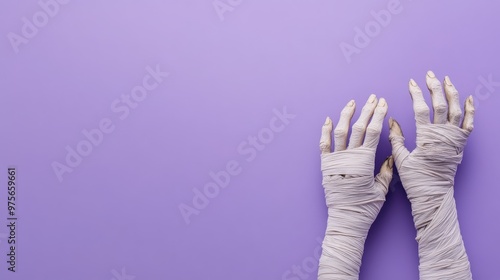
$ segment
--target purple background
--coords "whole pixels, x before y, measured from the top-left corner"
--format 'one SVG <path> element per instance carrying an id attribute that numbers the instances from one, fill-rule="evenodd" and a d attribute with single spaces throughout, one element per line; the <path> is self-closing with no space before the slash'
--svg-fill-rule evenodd
<path id="1" fill-rule="evenodd" d="M 30 19 L 41 9 L 36 0 L 1 2 L 0 125 L 0 165 L 2 174 L 0 194 L 0 279 L 115 280 L 128 279 L 145 280 L 168 279 L 184 280 L 199 279 L 281 279 L 295 265 L 301 268 L 311 260 L 326 227 L 326 210 L 321 182 L 318 144 L 321 125 L 328 114 L 336 123 L 341 108 L 352 98 L 361 106 L 371 92 L 388 99 L 390 114 L 402 124 L 409 148 L 414 147 L 415 129 L 407 83 L 412 77 L 425 89 L 425 72 L 431 68 L 441 81 L 448 74 L 461 93 L 461 100 L 471 93 L 479 104 L 475 125 L 456 179 L 456 198 L 461 228 L 475 279 L 500 279 L 498 267 L 500 194 L 497 144 L 500 97 L 500 86 L 481 87 L 485 78 L 500 82 L 498 12 L 500 5 L 487 1 L 400 1 L 400 11 L 348 62 L 339 45 L 343 42 L 354 45 L 355 27 L 363 28 L 374 19 L 370 12 L 385 9 L 390 1 L 349 2 L 345 1 L 244 1 L 219 17 L 211 1 L 69 1 L 16 53 L 7 36 L 11 32 L 22 35 L 23 17 Z M 395 179 L 366 243 L 360 279 L 418 279 L 418 256 L 410 205 L 400 183 Z M 12 164 L 18 167 L 18 273 L 8 273 L 6 261 L 6 168 Z M 181 203 L 192 205 L 193 191 L 212 181 L 209 172 L 223 170 L 232 159 L 243 169 L 199 214 L 191 216 L 191 223 L 187 226 L 178 208 Z M 50 166 L 55 161 L 65 163 L 66 146 L 74 147 L 85 138 L 81 131 L 95 129 L 103 118 L 111 119 L 116 128 L 60 182 Z M 123 120 L 109 108 L 113 101 L 142 83 L 147 67 L 157 67 L 171 74 Z M 275 110 L 283 109 L 297 116 L 250 160 L 236 148 L 250 136 L 266 130 Z M 377 154 L 377 168 L 390 151 L 386 122 Z M 315 271 L 306 274 L 292 279 L 317 279 Z"/>

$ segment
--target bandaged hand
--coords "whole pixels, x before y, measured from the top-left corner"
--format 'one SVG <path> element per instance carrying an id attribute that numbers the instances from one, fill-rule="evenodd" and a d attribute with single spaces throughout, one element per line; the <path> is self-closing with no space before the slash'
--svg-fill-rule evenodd
<path id="1" fill-rule="evenodd" d="M 389 119 L 390 131 L 390 138 L 393 150 L 393 156 L 403 185 L 412 206 L 412 212 L 417 233 L 416 239 L 419 247 L 420 266 L 419 264 L 420 279 L 451 279 L 455 280 L 472 279 L 469 262 L 460 232 L 454 197 L 454 179 L 458 164 L 461 162 L 464 148 L 468 137 L 473 128 L 474 109 L 472 95 L 465 102 L 465 114 L 461 123 L 462 112 L 459 100 L 459 94 L 447 76 L 444 81 L 445 100 L 441 84 L 435 76 L 433 72 L 429 71 L 426 78 L 426 82 L 431 94 L 434 116 L 431 124 L 429 109 L 425 101 L 421 90 L 414 80 L 410 80 L 409 89 L 412 98 L 415 115 L 417 132 L 416 148 L 411 153 L 404 147 L 404 138 L 399 124 L 395 120 Z"/>
<path id="2" fill-rule="evenodd" d="M 384 203 L 388 188 L 393 172 L 393 161 L 391 156 L 383 163 L 380 173 L 374 178 L 374 165 L 376 149 L 379 141 L 383 123 L 388 108 L 386 102 L 382 97 L 379 102 L 375 95 L 371 95 L 363 109 L 359 118 L 353 126 L 348 146 L 347 141 L 349 126 L 355 110 L 355 101 L 350 101 L 342 111 L 337 125 L 334 131 L 334 152 L 331 151 L 333 123 L 328 117 L 322 129 L 322 134 L 320 142 L 321 158 L 321 165 L 326 202 L 328 209 L 328 217 L 326 233 L 322 246 L 322 254 L 320 259 L 318 275 L 318 280 L 328 280 L 339 279 L 343 280 L 358 279 L 364 244 L 369 230 Z"/>

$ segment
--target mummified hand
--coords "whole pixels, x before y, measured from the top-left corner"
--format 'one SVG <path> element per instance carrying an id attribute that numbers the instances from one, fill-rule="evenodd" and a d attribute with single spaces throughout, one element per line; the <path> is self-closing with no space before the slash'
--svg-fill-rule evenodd
<path id="1" fill-rule="evenodd" d="M 364 244 L 368 231 L 383 205 L 393 173 L 393 161 L 391 156 L 384 163 L 379 174 L 374 179 L 374 165 L 376 148 L 379 142 L 383 121 L 388 109 L 386 101 L 382 98 L 378 102 L 375 95 L 371 95 L 363 109 L 359 118 L 353 126 L 348 147 L 347 140 L 349 126 L 355 110 L 355 101 L 350 101 L 342 111 L 340 118 L 334 132 L 334 153 L 331 152 L 331 142 L 333 126 L 332 121 L 328 117 L 322 129 L 322 136 L 320 141 L 321 157 L 321 166 L 323 174 L 323 183 L 328 211 L 328 219 L 326 232 L 322 247 L 322 253 L 319 266 L 318 279 L 323 280 L 339 279 L 343 280 L 358 279 Z"/>
<path id="2" fill-rule="evenodd" d="M 417 148 L 410 153 L 404 146 L 404 138 L 399 124 L 395 120 L 389 119 L 390 131 L 390 138 L 393 149 L 393 156 L 400 175 L 403 186 L 411 203 L 415 226 L 417 230 L 417 241 L 419 246 L 420 266 L 420 279 L 451 279 L 455 280 L 472 279 L 469 262 L 462 239 L 458 222 L 454 197 L 454 179 L 458 164 L 461 162 L 464 148 L 468 137 L 473 128 L 474 109 L 472 96 L 468 97 L 465 103 L 465 114 L 461 124 L 462 113 L 459 100 L 459 94 L 447 76 L 444 81 L 444 90 L 447 101 L 444 96 L 441 84 L 437 79 L 433 72 L 429 71 L 426 78 L 426 82 L 431 94 L 434 113 L 434 120 L 431 124 L 429 109 L 423 97 L 422 91 L 414 81 L 410 80 L 409 87 L 415 113 L 417 132 Z"/>

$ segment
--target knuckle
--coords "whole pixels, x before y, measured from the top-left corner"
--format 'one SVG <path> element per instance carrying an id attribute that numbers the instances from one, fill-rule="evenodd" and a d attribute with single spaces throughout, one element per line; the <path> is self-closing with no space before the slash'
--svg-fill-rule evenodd
<path id="1" fill-rule="evenodd" d="M 417 88 L 412 88 L 410 91 L 410 92 L 414 98 L 422 97 L 423 95 L 422 91 L 419 87 Z"/>
<path id="2" fill-rule="evenodd" d="M 344 108 L 341 112 L 341 118 L 344 118 L 349 119 L 353 113 L 353 109 L 351 108 Z"/>
<path id="3" fill-rule="evenodd" d="M 383 107 L 377 107 L 374 113 L 375 115 L 384 116 L 385 116 L 388 111 L 388 107 L 387 105 Z"/>
<path id="4" fill-rule="evenodd" d="M 451 116 L 449 117 L 449 121 L 454 124 L 459 124 L 460 120 L 460 116 L 459 115 L 457 116 Z"/>
<path id="5" fill-rule="evenodd" d="M 445 114 L 447 111 L 447 106 L 444 104 L 437 104 L 434 108 L 434 112 L 437 114 Z"/>
<path id="6" fill-rule="evenodd" d="M 335 129 L 334 131 L 334 135 L 336 138 L 340 138 L 348 136 L 347 135 L 347 130 L 343 129 Z"/>
<path id="7" fill-rule="evenodd" d="M 319 146 L 320 148 L 320 150 L 324 151 L 329 150 L 331 149 L 331 145 L 329 143 L 321 142 Z"/>
<path id="8" fill-rule="evenodd" d="M 459 94 L 457 90 L 455 89 L 454 89 L 448 92 L 448 98 L 451 100 L 458 100 L 459 98 Z"/>
<path id="9" fill-rule="evenodd" d="M 471 132 L 472 130 L 473 132 L 474 126 L 472 123 L 470 123 L 466 125 L 465 128 L 467 130 Z"/>
<path id="10" fill-rule="evenodd" d="M 438 92 L 442 91 L 442 87 L 440 83 L 433 83 L 430 88 L 432 92 Z"/>
<path id="11" fill-rule="evenodd" d="M 365 130 L 365 125 L 361 123 L 358 123 L 358 122 L 354 124 L 352 128 L 353 130 L 353 132 L 359 133 L 363 133 Z"/>
<path id="12" fill-rule="evenodd" d="M 475 114 L 475 108 L 473 107 L 468 107 L 466 110 L 467 115 L 468 114 L 473 115 Z"/>
<path id="13" fill-rule="evenodd" d="M 364 106 L 362 110 L 362 114 L 370 114 L 370 113 L 373 109 L 373 107 L 369 105 L 365 106 Z"/>
<path id="14" fill-rule="evenodd" d="M 369 126 L 367 129 L 367 134 L 374 136 L 379 135 L 381 132 L 381 128 L 376 126 Z"/>
<path id="15" fill-rule="evenodd" d="M 420 106 L 416 106 L 415 111 L 416 114 L 419 115 L 428 115 L 429 113 L 429 111 L 427 107 L 422 105 L 418 105 Z"/>
<path id="16" fill-rule="evenodd" d="M 451 116 L 449 117 L 455 119 L 457 118 L 459 119 L 461 117 L 462 113 L 461 109 L 457 108 L 452 110 L 451 110 L 449 114 Z"/>

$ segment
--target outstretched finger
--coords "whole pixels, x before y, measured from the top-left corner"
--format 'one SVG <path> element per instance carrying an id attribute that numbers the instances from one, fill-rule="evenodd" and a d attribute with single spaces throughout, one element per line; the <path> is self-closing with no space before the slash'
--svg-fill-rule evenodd
<path id="1" fill-rule="evenodd" d="M 420 88 L 413 79 L 410 79 L 409 85 L 409 89 L 413 102 L 413 106 L 415 114 L 415 118 L 417 125 L 428 124 L 430 123 L 430 117 L 429 108 L 425 101 L 424 97 L 423 96 L 422 91 Z"/>
<path id="2" fill-rule="evenodd" d="M 392 147 L 392 153 L 395 162 L 398 169 L 400 168 L 403 161 L 407 158 L 410 153 L 404 144 L 404 137 L 400 126 L 398 122 L 391 118 L 389 119 L 390 133 L 389 137 Z"/>
<path id="3" fill-rule="evenodd" d="M 442 86 L 440 82 L 432 71 L 428 71 L 426 77 L 426 83 L 429 90 L 431 94 L 433 110 L 434 114 L 434 124 L 446 124 L 448 120 L 447 116 L 448 114 L 448 107 L 446 101 L 444 97 Z"/>
<path id="4" fill-rule="evenodd" d="M 322 132 L 320 140 L 320 148 L 321 154 L 326 154 L 331 153 L 331 135 L 333 127 L 333 123 L 329 117 L 327 117 L 323 126 L 322 127 Z"/>
<path id="5" fill-rule="evenodd" d="M 362 111 L 357 121 L 353 124 L 351 136 L 349 140 L 348 149 L 355 148 L 359 147 L 362 144 L 368 124 L 370 121 L 377 105 L 377 99 L 375 94 L 371 94 L 366 103 L 363 107 Z"/>
<path id="6" fill-rule="evenodd" d="M 382 129 L 383 125 L 383 121 L 387 113 L 388 109 L 387 103 L 383 97 L 379 101 L 374 113 L 371 121 L 366 131 L 366 134 L 363 146 L 370 148 L 376 148 L 379 142 Z"/>
<path id="7" fill-rule="evenodd" d="M 459 94 L 448 76 L 446 76 L 444 82 L 445 90 L 449 106 L 448 120 L 452 125 L 459 126 L 460 120 L 462 116 L 462 113 L 459 98 Z"/>
<path id="8" fill-rule="evenodd" d="M 346 149 L 347 137 L 349 130 L 350 123 L 354 113 L 355 109 L 355 103 L 352 99 L 343 109 L 341 113 L 340 118 L 334 131 L 334 144 L 335 146 L 334 151 L 340 151 Z"/>
<path id="9" fill-rule="evenodd" d="M 475 111 L 473 99 L 472 95 L 466 99 L 464 110 L 465 110 L 464 120 L 463 121 L 462 128 L 470 132 L 472 132 L 472 131 L 474 127 L 474 117 Z"/>

